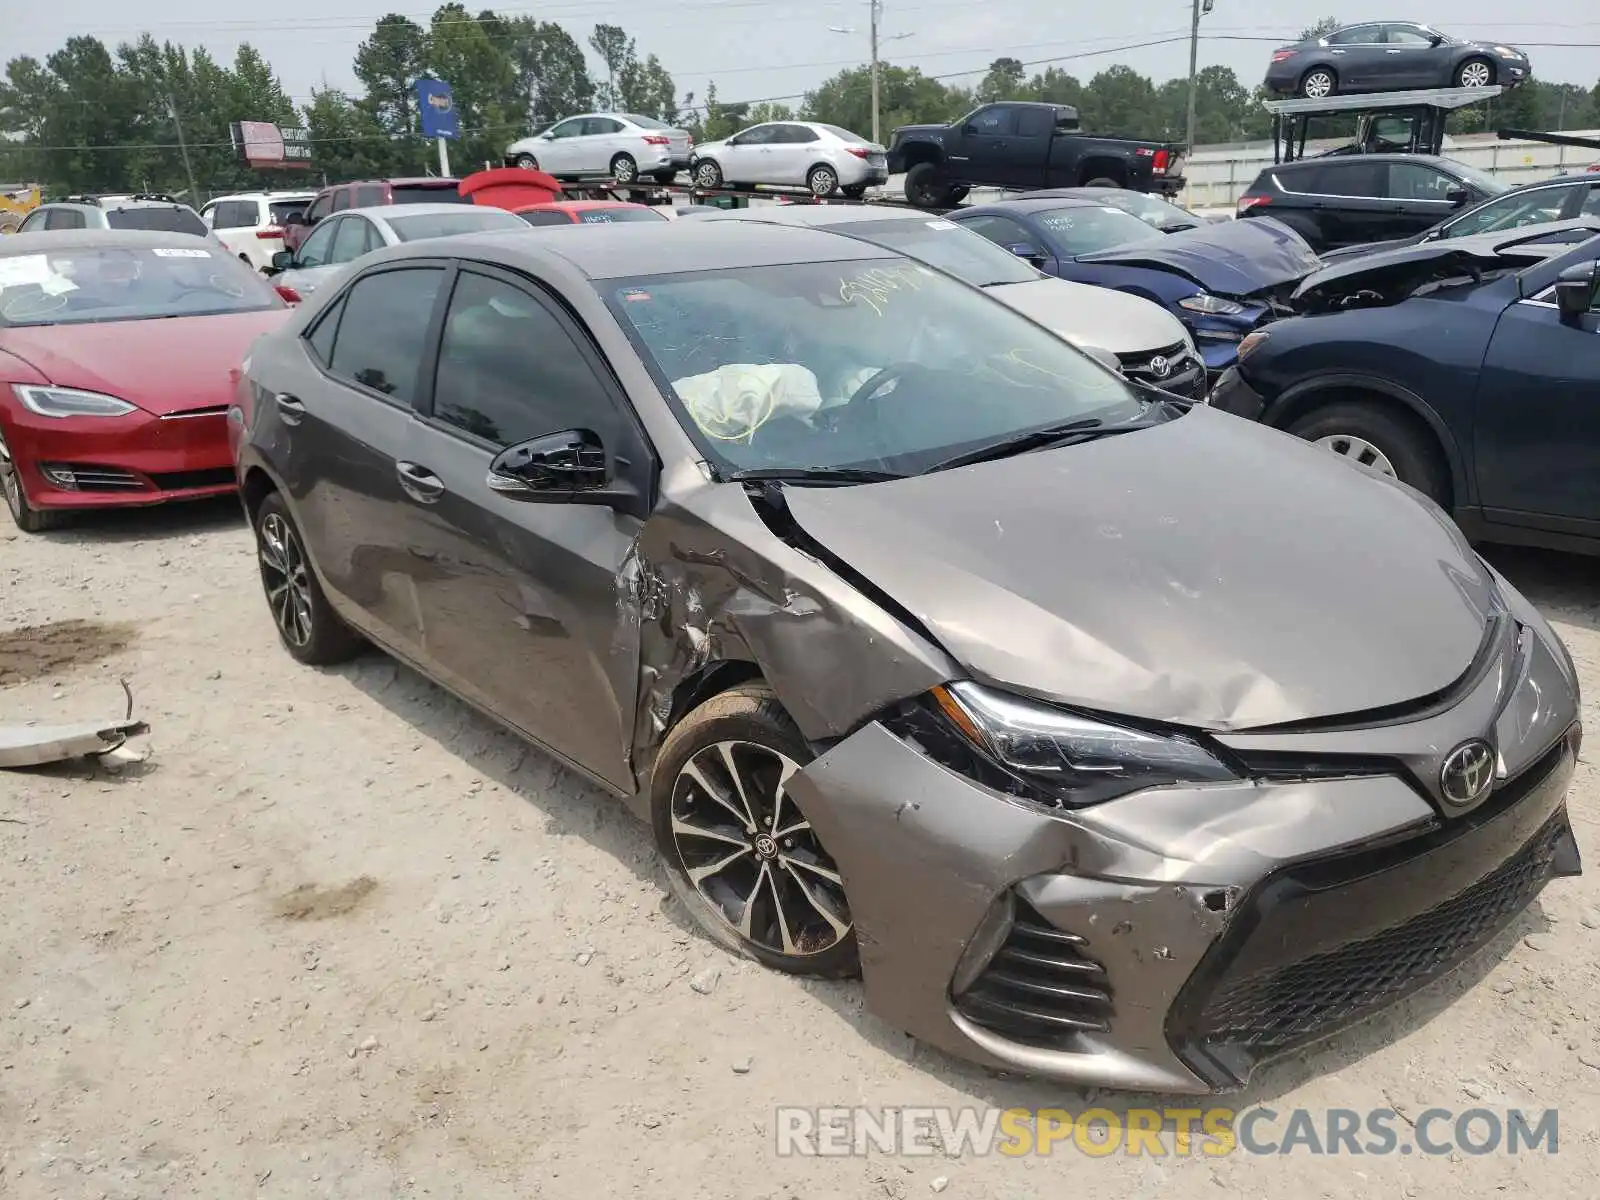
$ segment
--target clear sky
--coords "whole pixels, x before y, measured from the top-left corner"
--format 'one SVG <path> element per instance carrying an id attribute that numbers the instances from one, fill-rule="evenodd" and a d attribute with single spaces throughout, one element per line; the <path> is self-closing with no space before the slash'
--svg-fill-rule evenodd
<path id="1" fill-rule="evenodd" d="M 545 5 L 494 5 L 475 0 L 466 6 L 558 21 L 582 43 L 597 20 L 620 25 L 636 38 L 640 54 L 657 53 L 684 92 L 701 97 L 712 79 L 723 101 L 790 98 L 867 55 L 868 0 L 550 0 Z M 990 60 L 1006 54 L 1030 63 L 1049 59 L 1083 78 L 1119 61 L 1161 81 L 1187 72 L 1189 0 L 1120 0 L 1116 3 L 1051 0 L 884 0 L 883 35 L 913 35 L 885 43 L 883 58 L 974 83 Z M 353 87 L 352 53 L 384 9 L 373 0 L 269 0 L 264 4 L 224 6 L 209 0 L 51 0 L 48 4 L 10 0 L 0 39 L 0 57 L 47 54 L 74 34 L 92 33 L 113 44 L 147 30 L 160 39 L 203 45 L 226 61 L 240 41 L 251 41 L 273 65 L 292 96 L 303 102 L 314 86 Z M 1247 86 L 1259 82 L 1274 40 L 1292 40 L 1301 28 L 1328 14 L 1345 20 L 1404 19 L 1428 22 L 1459 37 L 1490 37 L 1528 49 L 1538 77 L 1593 86 L 1600 80 L 1600 2 L 1590 0 L 1416 0 L 1390 11 L 1367 11 L 1324 0 L 1277 0 L 1268 4 L 1220 0 L 1202 23 L 1201 64 L 1232 65 Z M 393 0 L 398 11 L 425 24 L 432 10 L 415 0 Z M 855 27 L 855 34 L 831 32 L 828 26 Z"/>

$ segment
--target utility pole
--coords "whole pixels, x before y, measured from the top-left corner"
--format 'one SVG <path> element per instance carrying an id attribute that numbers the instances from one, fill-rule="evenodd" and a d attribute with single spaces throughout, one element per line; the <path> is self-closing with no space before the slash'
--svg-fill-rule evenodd
<path id="1" fill-rule="evenodd" d="M 198 206 L 201 202 L 181 126 L 181 121 L 174 98 L 169 94 L 166 98 L 169 112 L 173 120 L 189 186 L 189 197 L 191 206 Z"/>
<path id="2" fill-rule="evenodd" d="M 1199 28 L 1202 16 L 1213 11 L 1214 0 L 1193 0 L 1190 46 L 1188 106 L 1187 113 L 1187 151 L 1193 153 L 1196 135 L 1197 89 Z"/>
<path id="3" fill-rule="evenodd" d="M 881 13 L 881 0 L 869 0 L 870 12 L 871 99 L 872 142 L 881 146 L 880 101 L 879 28 Z"/>

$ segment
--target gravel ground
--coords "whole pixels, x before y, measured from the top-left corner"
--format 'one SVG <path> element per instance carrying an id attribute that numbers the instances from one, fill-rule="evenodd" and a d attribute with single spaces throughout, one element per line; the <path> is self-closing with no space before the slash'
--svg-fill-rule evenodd
<path id="1" fill-rule="evenodd" d="M 1557 1156 L 1217 1157 L 956 1157 L 779 1158 L 774 1152 L 775 1105 L 1084 1106 L 1086 1096 L 972 1069 L 917 1045 L 863 1014 L 856 985 L 796 982 L 729 958 L 696 933 L 666 895 L 647 835 L 618 805 L 380 655 L 322 674 L 298 667 L 277 647 L 256 583 L 250 538 L 230 504 L 111 516 L 70 532 L 26 538 L 0 526 L 0 721 L 120 716 L 125 676 L 151 729 L 149 762 L 116 770 L 82 764 L 0 776 L 0 1196 L 33 1197 L 699 1197 L 1064 1197 L 1452 1197 L 1589 1193 L 1600 1167 L 1599 874 L 1556 883 L 1517 926 L 1469 966 L 1394 1013 L 1267 1073 L 1245 1099 L 1284 1109 L 1561 1108 Z M 1498 551 L 1495 561 L 1550 614 L 1585 674 L 1589 728 L 1600 729 L 1600 581 L 1592 560 Z M 1591 757 L 1571 794 L 1580 839 L 1594 869 L 1600 783 Z"/>

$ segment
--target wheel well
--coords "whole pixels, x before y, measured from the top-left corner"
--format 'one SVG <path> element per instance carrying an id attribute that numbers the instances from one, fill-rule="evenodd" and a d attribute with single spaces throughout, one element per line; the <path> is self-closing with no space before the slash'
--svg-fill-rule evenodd
<path id="1" fill-rule="evenodd" d="M 253 526 L 260 506 L 266 497 L 278 489 L 267 472 L 258 467 L 252 467 L 247 472 L 241 487 L 241 495 L 247 513 Z"/>
<path id="2" fill-rule="evenodd" d="M 1103 178 L 1115 180 L 1119 183 L 1125 183 L 1127 178 L 1127 167 L 1125 163 L 1115 158 L 1090 158 L 1081 163 L 1078 174 L 1080 186 L 1090 180 Z"/>
<path id="3" fill-rule="evenodd" d="M 824 160 L 815 161 L 809 168 L 808 166 L 806 174 L 808 178 L 813 171 L 820 167 L 825 168 L 831 172 L 837 180 L 839 173 L 838 168 L 831 163 Z"/>
<path id="4" fill-rule="evenodd" d="M 906 148 L 903 153 L 905 168 L 908 172 L 912 168 L 923 163 L 928 163 L 938 166 L 940 157 L 936 148 L 926 144 L 913 143 Z"/>
<path id="5" fill-rule="evenodd" d="M 739 660 L 726 660 L 710 664 L 687 676 L 673 689 L 671 709 L 666 728 L 672 728 L 697 706 L 716 695 L 742 684 L 765 679 L 762 672 L 755 663 Z"/>
<path id="6" fill-rule="evenodd" d="M 1274 428 L 1285 430 L 1314 411 L 1340 403 L 1365 404 L 1382 410 L 1407 424 L 1443 466 L 1449 492 L 1444 506 L 1448 511 L 1456 502 L 1456 484 L 1455 465 L 1437 432 L 1408 404 L 1380 391 L 1355 385 L 1342 385 L 1313 390 L 1296 396 L 1271 414 L 1270 423 Z"/>

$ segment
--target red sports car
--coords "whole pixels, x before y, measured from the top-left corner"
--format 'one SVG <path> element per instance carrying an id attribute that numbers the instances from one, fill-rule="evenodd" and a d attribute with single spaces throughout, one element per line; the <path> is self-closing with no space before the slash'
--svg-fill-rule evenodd
<path id="1" fill-rule="evenodd" d="M 534 226 L 578 224 L 598 224 L 631 221 L 670 220 L 663 213 L 649 206 L 619 201 L 599 200 L 571 200 L 538 204 L 516 208 L 512 211 Z"/>
<path id="2" fill-rule="evenodd" d="M 255 338 L 286 320 L 290 309 L 262 277 L 203 238 L 180 234 L 119 230 L 46 232 L 0 239 L 0 483 L 15 524 L 28 533 L 47 527 L 72 510 L 111 506 L 147 505 L 228 493 L 236 487 L 227 424 L 235 374 Z"/>

